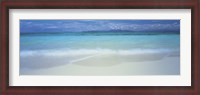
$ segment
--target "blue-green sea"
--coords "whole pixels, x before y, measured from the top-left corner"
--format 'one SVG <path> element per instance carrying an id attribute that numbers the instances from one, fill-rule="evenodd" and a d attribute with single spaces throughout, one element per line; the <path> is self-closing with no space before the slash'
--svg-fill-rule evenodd
<path id="1" fill-rule="evenodd" d="M 51 34 L 45 33 L 36 33 L 34 34 L 22 34 L 20 40 L 20 49 L 21 51 L 30 50 L 40 50 L 59 49 L 99 49 L 97 48 L 104 49 L 110 49 L 114 50 L 125 49 L 127 50 L 132 49 L 179 49 L 180 45 L 180 39 L 179 34 L 170 34 L 160 35 L 162 34 L 156 35 L 132 35 L 134 34 L 127 35 L 129 34 L 124 35 L 119 33 L 117 35 L 111 34 L 101 34 L 103 35 L 89 34 L 81 35 L 81 33 L 57 33 L 59 34 L 53 33 L 49 33 Z"/>

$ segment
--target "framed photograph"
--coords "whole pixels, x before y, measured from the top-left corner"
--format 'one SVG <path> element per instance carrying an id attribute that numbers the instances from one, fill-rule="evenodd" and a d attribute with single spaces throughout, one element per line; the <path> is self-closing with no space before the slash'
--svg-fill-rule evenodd
<path id="1" fill-rule="evenodd" d="M 18 94 L 93 94 L 127 94 L 152 95 L 159 94 L 174 95 L 178 94 L 191 95 L 200 95 L 199 78 L 199 35 L 199 0 L 144 0 L 140 1 L 136 0 L 107 0 L 96 1 L 88 0 L 84 1 L 78 0 L 73 1 L 71 0 L 61 1 L 52 0 L 48 2 L 40 0 L 26 1 L 10 1 L 1 1 L 1 78 L 1 94 L 9 95 Z"/>

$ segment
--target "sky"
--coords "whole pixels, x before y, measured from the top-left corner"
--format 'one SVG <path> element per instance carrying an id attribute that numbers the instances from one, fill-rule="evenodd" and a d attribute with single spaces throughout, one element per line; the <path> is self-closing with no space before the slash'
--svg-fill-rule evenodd
<path id="1" fill-rule="evenodd" d="M 20 20 L 20 31 L 21 33 L 36 32 L 36 33 L 41 32 L 75 32 L 102 31 L 124 31 L 128 31 L 147 32 L 160 32 L 166 31 L 173 32 L 180 32 L 180 20 Z"/>

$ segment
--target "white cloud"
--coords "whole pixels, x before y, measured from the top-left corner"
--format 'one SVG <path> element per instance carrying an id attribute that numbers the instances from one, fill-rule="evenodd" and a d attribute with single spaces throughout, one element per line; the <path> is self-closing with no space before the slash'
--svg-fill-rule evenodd
<path id="1" fill-rule="evenodd" d="M 48 28 L 60 28 L 56 26 L 47 26 L 49 27 L 45 27 Z"/>

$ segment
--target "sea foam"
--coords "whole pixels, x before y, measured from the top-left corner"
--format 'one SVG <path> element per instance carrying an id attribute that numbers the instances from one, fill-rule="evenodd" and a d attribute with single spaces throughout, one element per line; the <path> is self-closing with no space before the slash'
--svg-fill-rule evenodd
<path id="1" fill-rule="evenodd" d="M 39 56 L 37 55 L 46 56 L 72 56 L 87 55 L 102 54 L 106 54 L 123 55 L 129 55 L 142 54 L 146 54 L 163 53 L 172 52 L 171 50 L 167 49 L 136 49 L 120 50 L 104 49 L 96 48 L 98 49 L 69 49 L 53 50 L 28 50 L 20 51 L 20 55 L 21 57 L 32 56 Z"/>

